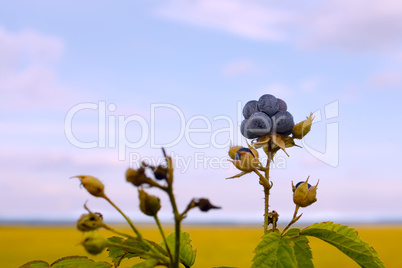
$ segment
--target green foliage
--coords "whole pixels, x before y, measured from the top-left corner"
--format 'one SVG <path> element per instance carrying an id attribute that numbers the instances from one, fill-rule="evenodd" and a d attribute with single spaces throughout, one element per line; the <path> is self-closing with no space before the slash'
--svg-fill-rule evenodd
<path id="1" fill-rule="evenodd" d="M 323 222 L 314 224 L 304 229 L 300 233 L 300 235 L 306 235 L 316 237 L 336 247 L 337 248 L 356 262 L 362 267 L 369 268 L 376 268 L 385 267 L 383 263 L 379 258 L 378 254 L 370 245 L 363 241 L 355 230 L 344 225 L 336 224 L 332 222 Z"/>
<path id="2" fill-rule="evenodd" d="M 103 222 L 102 213 L 92 213 L 85 204 L 84 208 L 89 212 L 78 220 L 77 227 L 80 231 L 88 232 L 84 239 L 81 243 L 90 254 L 98 254 L 107 247 L 115 267 L 119 266 L 124 259 L 138 257 L 144 260 L 131 268 L 151 268 L 157 266 L 164 266 L 169 268 L 190 267 L 195 264 L 196 252 L 191 245 L 190 233 L 181 232 L 181 223 L 187 216 L 189 211 L 197 207 L 203 212 L 220 208 L 211 204 L 207 198 L 193 198 L 182 212 L 179 211 L 173 191 L 174 174 L 173 159 L 162 149 L 166 164 L 155 166 L 144 163 L 137 169 L 129 168 L 126 173 L 126 181 L 137 187 L 140 201 L 140 209 L 144 214 L 153 217 L 161 235 L 163 241 L 159 244 L 144 238 L 140 231 L 131 220 L 105 193 L 105 187 L 99 179 L 89 175 L 82 175 L 76 176 L 87 191 L 95 197 L 102 198 L 115 208 L 125 219 L 135 234 L 127 234 L 114 229 Z M 270 179 L 270 164 L 273 160 L 274 155 L 281 149 L 289 156 L 285 149 L 296 146 L 294 139 L 302 139 L 310 130 L 313 119 L 312 113 L 307 119 L 294 126 L 293 119 L 289 113 L 291 121 L 285 123 L 294 129 L 283 130 L 281 134 L 268 131 L 265 136 L 261 136 L 246 148 L 239 146 L 231 146 L 229 150 L 230 161 L 242 172 L 229 178 L 238 178 L 252 172 L 258 176 L 260 185 L 264 188 L 265 201 L 264 218 L 264 235 L 255 250 L 252 264 L 252 268 L 313 268 L 312 255 L 307 236 L 312 236 L 320 239 L 334 246 L 358 263 L 361 267 L 372 268 L 384 268 L 383 264 L 375 250 L 358 236 L 355 230 L 342 225 L 327 222 L 314 224 L 302 230 L 295 228 L 289 229 L 304 213 L 298 214 L 300 208 L 308 207 L 317 201 L 317 189 L 318 183 L 314 186 L 308 185 L 309 178 L 295 186 L 292 184 L 293 200 L 295 207 L 293 217 L 287 226 L 280 233 L 277 227 L 279 215 L 275 210 L 269 211 L 269 197 L 273 183 Z M 72 256 L 59 259 L 51 265 L 43 261 L 33 261 L 21 267 L 28 268 L 42 268 L 48 267 L 62 268 L 79 267 L 102 268 L 111 267 L 111 265 L 103 262 L 95 262 L 85 257 Z M 166 237 L 158 216 L 161 205 L 159 197 L 150 195 L 143 188 L 155 188 L 167 194 L 173 210 L 175 231 Z M 120 236 L 106 239 L 97 233 L 88 233 L 100 228 L 104 228 Z M 265 167 L 259 159 L 258 148 L 262 148 L 268 158 Z M 279 109 L 279 100 L 272 95 L 266 94 L 261 99 L 273 101 Z M 281 99 L 282 106 L 286 108 L 286 103 Z M 153 178 L 147 177 L 153 173 Z M 219 268 L 229 268 L 224 265 Z M 273 225 L 271 230 L 268 225 Z"/>
<path id="3" fill-rule="evenodd" d="M 20 268 L 49 268 L 50 266 L 47 262 L 39 260 L 33 260 L 35 261 L 31 261 L 21 266 Z"/>
<path id="4" fill-rule="evenodd" d="M 181 261 L 186 267 L 190 267 L 194 264 L 196 256 L 196 250 L 193 249 L 190 243 L 191 241 L 190 234 L 187 232 L 182 232 L 180 236 L 180 255 Z M 175 233 L 173 232 L 167 236 L 167 243 L 170 250 L 174 255 L 175 237 Z M 164 248 L 166 249 L 165 243 L 161 241 L 160 245 Z"/>
<path id="5" fill-rule="evenodd" d="M 131 267 L 134 268 L 153 268 L 157 263 L 158 265 L 158 261 L 154 259 L 147 259 L 146 261 L 141 263 L 135 264 L 135 265 Z"/>
<path id="6" fill-rule="evenodd" d="M 117 267 L 118 267 L 123 259 L 127 258 L 128 259 L 133 257 L 137 257 L 142 256 L 144 255 L 133 251 L 132 249 L 131 251 L 125 248 L 123 249 L 122 247 L 129 247 L 143 251 L 147 251 L 148 249 L 141 244 L 136 240 L 132 238 L 125 239 L 120 237 L 113 236 L 113 237 L 108 238 L 108 242 L 111 243 L 123 246 L 121 247 L 113 246 L 109 246 L 109 256 L 113 262 L 116 268 Z"/>
<path id="7" fill-rule="evenodd" d="M 306 268 L 310 268 L 314 267 L 314 265 L 312 261 L 312 254 L 311 249 L 309 245 L 309 241 L 307 237 L 305 236 L 298 236 L 300 232 L 300 229 L 294 228 L 288 231 L 285 235 L 285 236 L 290 237 L 294 244 L 294 249 L 296 260 L 299 268 L 300 267 Z"/>
<path id="8" fill-rule="evenodd" d="M 281 267 L 286 268 L 294 268 L 298 267 L 294 250 L 294 242 L 290 238 L 286 236 L 282 237 L 279 232 L 271 231 L 263 236 L 261 241 L 255 250 L 255 255 L 253 261 L 252 268 L 266 267 L 279 268 Z"/>
<path id="9" fill-rule="evenodd" d="M 53 263 L 50 266 L 47 262 L 43 261 L 32 261 L 20 267 L 21 268 L 50 268 L 48 267 L 55 268 L 73 268 L 71 267 L 78 268 L 110 268 L 113 266 L 109 264 L 104 262 L 96 262 L 84 256 L 67 256 L 69 257 L 64 257 L 57 260 Z"/>

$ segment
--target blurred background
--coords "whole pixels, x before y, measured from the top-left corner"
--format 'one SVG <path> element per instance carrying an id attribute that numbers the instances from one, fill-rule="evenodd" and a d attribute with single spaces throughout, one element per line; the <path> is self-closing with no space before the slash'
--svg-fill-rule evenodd
<path id="1" fill-rule="evenodd" d="M 396 0 L 376 1 L 356 1 L 336 0 L 300 2 L 290 1 L 201 0 L 145 1 L 0 1 L 0 222 L 74 222 L 83 212 L 84 201 L 94 211 L 101 211 L 106 221 L 122 221 L 121 217 L 105 201 L 89 196 L 72 175 L 90 174 L 102 180 L 111 199 L 136 221 L 148 221 L 139 211 L 136 190 L 124 180 L 127 167 L 136 167 L 140 161 L 161 161 L 161 146 L 174 157 L 176 177 L 175 190 L 180 208 L 184 208 L 193 197 L 205 197 L 223 208 L 204 214 L 193 210 L 186 223 L 212 223 L 263 224 L 263 192 L 256 176 L 250 174 L 234 180 L 224 179 L 239 173 L 227 160 L 229 144 L 247 145 L 238 128 L 242 119 L 241 110 L 245 103 L 268 93 L 285 100 L 297 124 L 312 112 L 317 116 L 311 131 L 299 144 L 304 148 L 288 148 L 289 157 L 279 152 L 270 176 L 274 184 L 270 207 L 280 213 L 279 224 L 286 224 L 293 214 L 291 183 L 305 180 L 309 175 L 312 185 L 319 181 L 317 203 L 302 210 L 304 223 L 328 220 L 343 223 L 392 223 L 402 221 L 402 185 L 398 156 L 402 147 L 398 136 L 401 131 L 400 106 L 402 95 L 402 3 Z M 164 207 L 161 217 L 164 222 L 172 221 L 166 197 L 161 196 Z"/>

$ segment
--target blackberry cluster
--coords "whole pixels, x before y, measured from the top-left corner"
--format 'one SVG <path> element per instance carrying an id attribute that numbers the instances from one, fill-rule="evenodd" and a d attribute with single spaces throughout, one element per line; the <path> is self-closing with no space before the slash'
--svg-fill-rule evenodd
<path id="1" fill-rule="evenodd" d="M 286 135 L 290 135 L 295 124 L 294 123 L 293 117 L 287 110 L 287 104 L 281 99 L 269 94 L 262 95 L 258 101 L 252 100 L 246 103 L 243 109 L 243 113 L 244 119 L 241 124 L 241 134 L 248 139 L 252 139 L 264 136 L 270 133 L 276 133 Z"/>

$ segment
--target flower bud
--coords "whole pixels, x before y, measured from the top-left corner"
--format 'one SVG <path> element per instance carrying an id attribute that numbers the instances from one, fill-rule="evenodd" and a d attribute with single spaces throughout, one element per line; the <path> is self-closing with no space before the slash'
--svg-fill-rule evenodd
<path id="1" fill-rule="evenodd" d="M 144 167 L 141 167 L 136 170 L 132 169 L 133 168 L 128 168 L 126 172 L 126 181 L 129 182 L 130 182 L 136 186 L 140 186 L 145 183 L 150 183 L 148 182 L 152 180 L 146 176 Z"/>
<path id="2" fill-rule="evenodd" d="M 157 196 L 150 195 L 143 190 L 142 189 L 138 189 L 139 196 L 140 202 L 140 210 L 145 214 L 149 216 L 154 216 L 157 214 L 161 207 L 160 200 Z"/>
<path id="3" fill-rule="evenodd" d="M 88 253 L 95 255 L 99 254 L 100 253 L 106 248 L 107 244 L 107 240 L 103 237 L 97 233 L 93 232 L 88 232 L 86 233 L 85 234 L 84 239 L 81 243 L 84 247 Z"/>
<path id="4" fill-rule="evenodd" d="M 77 229 L 83 232 L 86 232 L 95 230 L 103 226 L 102 215 L 99 213 L 89 213 L 87 214 L 82 214 L 78 221 L 76 225 Z"/>
<path id="5" fill-rule="evenodd" d="M 258 159 L 259 157 L 258 151 L 253 147 L 251 147 L 249 148 L 254 156 L 254 157 Z"/>
<path id="6" fill-rule="evenodd" d="M 308 118 L 307 116 L 307 119 L 295 125 L 292 130 L 292 136 L 297 139 L 301 139 L 310 131 L 313 120 L 314 120 L 313 114 L 312 112 Z"/>
<path id="7" fill-rule="evenodd" d="M 92 176 L 88 175 L 77 175 L 79 176 L 75 176 L 75 177 L 80 179 L 81 183 L 82 186 L 92 195 L 96 197 L 105 197 L 104 190 L 104 184 L 98 179 Z"/>
<path id="8" fill-rule="evenodd" d="M 308 184 L 308 179 L 304 182 L 300 182 L 294 186 L 292 181 L 293 199 L 294 203 L 299 206 L 302 207 L 306 207 L 312 204 L 317 201 L 316 196 L 317 192 L 316 192 L 318 184 L 318 183 L 314 186 L 310 186 L 312 185 Z"/>
<path id="9" fill-rule="evenodd" d="M 206 212 L 210 210 L 211 209 L 220 209 L 220 207 L 215 206 L 211 204 L 209 200 L 204 198 L 200 198 L 196 204 L 199 208 L 201 211 Z"/>
<path id="10" fill-rule="evenodd" d="M 231 145 L 229 149 L 229 152 L 228 153 L 231 159 L 234 160 L 235 158 L 235 156 L 238 150 L 244 147 L 240 146 L 233 146 Z"/>
<path id="11" fill-rule="evenodd" d="M 234 160 L 228 160 L 231 162 L 240 170 L 246 172 L 250 172 L 252 171 L 260 165 L 258 158 L 256 158 L 250 149 L 246 148 L 243 148 L 238 150 L 235 156 Z"/>

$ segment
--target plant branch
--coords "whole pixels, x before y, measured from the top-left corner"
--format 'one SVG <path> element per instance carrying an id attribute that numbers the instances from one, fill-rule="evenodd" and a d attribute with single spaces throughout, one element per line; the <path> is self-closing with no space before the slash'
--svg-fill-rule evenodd
<path id="1" fill-rule="evenodd" d="M 170 249 L 168 245 L 166 237 L 161 224 L 157 215 L 155 215 L 154 218 L 160 232 L 163 240 L 166 246 L 166 249 L 169 257 L 172 264 L 173 266 L 173 257 L 171 253 Z"/>
<path id="2" fill-rule="evenodd" d="M 270 140 L 268 143 L 268 157 L 266 165 L 264 169 L 265 176 L 262 176 L 261 172 L 256 171 L 260 178 L 260 184 L 263 185 L 264 189 L 264 234 L 268 233 L 269 215 L 269 198 L 270 190 L 272 187 L 272 182 L 270 185 L 269 181 L 269 177 L 270 165 L 272 159 L 271 148 L 272 141 Z M 275 225 L 273 223 L 273 229 L 275 229 Z"/>
<path id="3" fill-rule="evenodd" d="M 174 268 L 178 268 L 179 267 L 180 257 L 180 242 L 181 226 L 181 222 L 183 218 L 178 211 L 176 201 L 173 192 L 172 186 L 170 185 L 169 184 L 167 192 L 173 209 L 175 224 L 175 249 L 173 266 Z"/>
<path id="4" fill-rule="evenodd" d="M 164 189 L 168 195 L 173 211 L 175 223 L 175 250 L 174 255 L 173 268 L 179 268 L 180 258 L 180 242 L 181 226 L 181 222 L 183 218 L 181 214 L 179 213 L 176 202 L 173 192 L 173 165 L 172 158 L 168 156 L 164 148 L 162 148 L 162 151 L 166 161 L 167 165 L 168 175 L 166 179 L 167 183 L 167 187 Z"/>
<path id="5" fill-rule="evenodd" d="M 126 234 L 115 229 L 104 223 L 102 225 L 103 228 L 112 232 L 121 236 L 123 236 L 129 238 L 136 239 L 136 237 Z"/>
<path id="6" fill-rule="evenodd" d="M 292 225 L 299 220 L 302 215 L 301 213 L 298 217 L 297 214 L 300 207 L 299 205 L 296 205 L 293 217 L 292 219 L 282 232 L 281 235 L 282 236 L 284 235 L 286 230 Z"/>
<path id="7" fill-rule="evenodd" d="M 140 232 L 138 230 L 134 225 L 130 218 L 127 217 L 123 211 L 119 208 L 106 196 L 104 196 L 104 199 L 108 201 L 125 219 L 128 223 L 137 236 L 138 239 L 141 240 L 142 240 L 142 236 Z"/>

